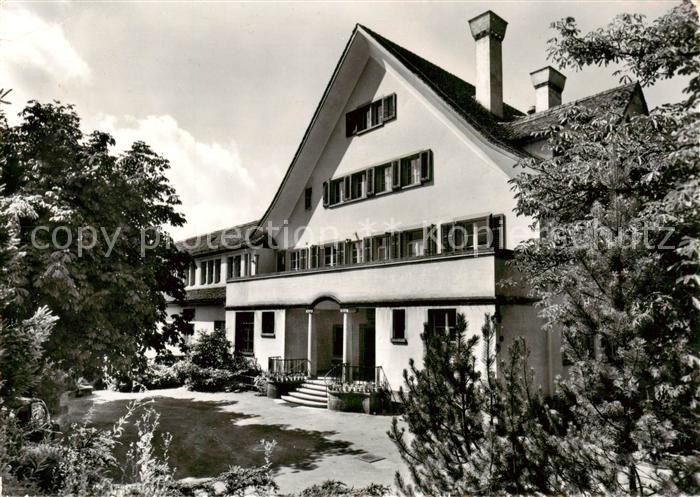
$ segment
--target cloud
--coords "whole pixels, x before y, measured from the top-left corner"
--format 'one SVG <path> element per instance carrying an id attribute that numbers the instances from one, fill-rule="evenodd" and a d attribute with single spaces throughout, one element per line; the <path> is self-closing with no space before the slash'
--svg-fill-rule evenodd
<path id="1" fill-rule="evenodd" d="M 233 140 L 227 144 L 200 141 L 189 132 L 179 126 L 178 122 L 171 115 L 148 116 L 144 118 L 125 116 L 102 115 L 97 118 L 95 128 L 112 134 L 117 142 L 117 151 L 122 151 L 130 147 L 135 140 L 143 141 L 170 161 L 171 168 L 167 175 L 182 200 L 181 210 L 187 218 L 187 226 L 171 230 L 177 239 L 219 229 L 254 220 L 261 207 L 257 193 L 256 184 L 249 172 L 242 164 L 237 145 Z"/>
<path id="2" fill-rule="evenodd" d="M 47 22 L 37 15 L 23 8 L 5 7 L 0 14 L 0 74 L 12 81 L 16 78 L 8 77 L 17 72 L 29 70 L 38 70 L 59 81 L 75 81 L 89 83 L 91 76 L 90 68 L 66 37 L 60 24 Z"/>

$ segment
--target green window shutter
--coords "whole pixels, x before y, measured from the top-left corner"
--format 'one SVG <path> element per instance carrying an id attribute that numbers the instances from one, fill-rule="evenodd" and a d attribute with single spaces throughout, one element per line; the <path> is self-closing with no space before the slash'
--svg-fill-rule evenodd
<path id="1" fill-rule="evenodd" d="M 400 177 L 400 165 L 399 161 L 394 161 L 391 163 L 392 171 L 392 190 L 396 190 L 401 188 Z"/>
<path id="2" fill-rule="evenodd" d="M 328 207 L 329 203 L 329 186 L 330 186 L 328 181 L 323 182 L 323 205 L 324 207 Z"/>
<path id="3" fill-rule="evenodd" d="M 363 246 L 364 255 L 363 260 L 365 262 L 371 262 L 372 260 L 372 238 L 369 237 L 365 238 L 364 237 Z"/>
<path id="4" fill-rule="evenodd" d="M 383 99 L 383 122 L 385 122 L 395 118 L 396 116 L 396 93 L 388 96 Z"/>
<path id="5" fill-rule="evenodd" d="M 421 153 L 421 182 L 423 183 L 432 181 L 433 171 L 433 157 L 432 150 L 428 150 Z"/>
<path id="6" fill-rule="evenodd" d="M 390 259 L 401 259 L 401 233 L 390 233 Z"/>
<path id="7" fill-rule="evenodd" d="M 489 226 L 491 231 L 492 239 L 492 245 L 494 249 L 501 249 L 505 248 L 505 217 L 502 215 L 491 215 L 489 221 Z"/>
<path id="8" fill-rule="evenodd" d="M 434 225 L 430 225 L 425 228 L 424 235 L 424 255 L 433 255 L 437 254 L 437 227 Z"/>
<path id="9" fill-rule="evenodd" d="M 309 249 L 309 254 L 308 267 L 310 268 L 314 268 L 318 267 L 318 246 L 314 245 L 312 245 Z"/>
<path id="10" fill-rule="evenodd" d="M 442 224 L 441 228 L 442 248 L 441 253 L 449 253 L 454 251 L 452 240 L 453 237 L 451 232 L 454 227 L 454 223 L 447 224 Z"/>
<path id="11" fill-rule="evenodd" d="M 375 171 L 374 168 L 373 168 L 366 170 L 366 192 L 367 196 L 370 196 L 374 194 L 374 175 Z"/>

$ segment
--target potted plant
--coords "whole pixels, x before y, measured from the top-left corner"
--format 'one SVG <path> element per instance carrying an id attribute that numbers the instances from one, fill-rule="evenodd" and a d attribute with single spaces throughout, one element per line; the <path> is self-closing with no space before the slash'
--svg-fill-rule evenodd
<path id="1" fill-rule="evenodd" d="M 279 373 L 267 374 L 267 396 L 270 398 L 279 398 L 283 395 L 287 395 L 293 390 L 300 387 L 304 383 L 306 376 L 302 374 Z"/>
<path id="2" fill-rule="evenodd" d="M 328 386 L 328 409 L 337 411 L 348 412 L 363 412 L 366 414 L 376 414 L 383 411 L 385 394 L 384 390 L 372 382 L 362 382 L 348 383 L 336 382 Z"/>

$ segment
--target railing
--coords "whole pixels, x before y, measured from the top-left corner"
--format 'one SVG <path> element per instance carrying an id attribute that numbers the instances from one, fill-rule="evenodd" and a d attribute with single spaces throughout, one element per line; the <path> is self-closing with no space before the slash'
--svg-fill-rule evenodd
<path id="1" fill-rule="evenodd" d="M 268 358 L 268 372 L 271 374 L 291 375 L 298 374 L 309 376 L 310 365 L 309 360 L 304 358 L 300 359 L 287 359 L 278 356 Z"/>
<path id="2" fill-rule="evenodd" d="M 381 389 L 386 389 L 390 390 L 390 386 L 382 367 L 378 366 L 375 367 L 355 366 L 345 363 L 331 368 L 331 370 L 325 374 L 326 379 L 326 383 L 359 384 L 364 384 L 373 385 Z"/>

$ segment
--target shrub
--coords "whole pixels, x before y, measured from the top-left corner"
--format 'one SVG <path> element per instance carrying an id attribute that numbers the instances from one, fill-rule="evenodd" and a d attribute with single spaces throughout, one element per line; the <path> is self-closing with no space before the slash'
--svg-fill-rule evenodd
<path id="1" fill-rule="evenodd" d="M 327 480 L 322 483 L 313 485 L 296 494 L 296 497 L 381 497 L 391 495 L 391 490 L 388 486 L 373 483 L 363 488 L 356 489 L 348 486 L 342 482 L 335 480 Z"/>
<path id="2" fill-rule="evenodd" d="M 143 378 L 143 383 L 146 388 L 151 389 L 177 388 L 184 384 L 184 380 L 181 380 L 174 367 L 160 364 L 153 364 L 148 367 Z"/>
<path id="3" fill-rule="evenodd" d="M 255 495 L 260 497 L 273 494 L 278 488 L 277 484 L 273 481 L 272 472 L 271 455 L 276 445 L 276 441 L 269 442 L 261 440 L 265 456 L 265 463 L 262 467 L 249 468 L 245 468 L 238 466 L 230 466 L 228 470 L 220 475 L 217 479 L 225 483 L 225 495 L 240 496 L 248 495 L 249 490 L 253 490 Z"/>
<path id="4" fill-rule="evenodd" d="M 192 390 L 204 392 L 209 392 L 232 391 L 239 384 L 235 381 L 236 375 L 230 371 L 224 369 L 208 368 L 203 368 L 195 366 L 189 370 L 189 377 L 187 381 L 187 386 Z"/>
<path id="5" fill-rule="evenodd" d="M 228 369 L 232 367 L 233 361 L 233 357 L 231 353 L 231 346 L 225 334 L 225 330 L 215 330 L 209 333 L 201 333 L 199 338 L 192 347 L 191 360 L 194 364 L 202 368 Z"/>

